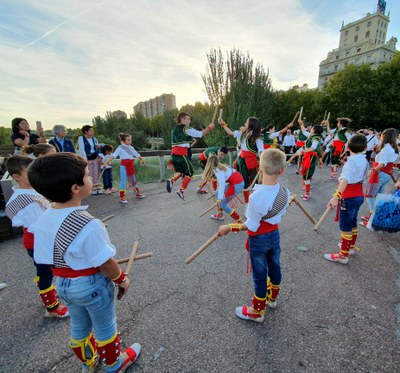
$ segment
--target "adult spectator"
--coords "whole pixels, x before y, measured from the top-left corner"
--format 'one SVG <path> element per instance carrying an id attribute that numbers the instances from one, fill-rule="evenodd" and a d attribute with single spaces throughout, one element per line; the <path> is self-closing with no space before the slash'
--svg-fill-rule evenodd
<path id="1" fill-rule="evenodd" d="M 67 152 L 76 153 L 75 148 L 72 142 L 72 141 L 67 138 L 66 139 L 67 130 L 65 126 L 63 125 L 55 125 L 53 129 L 53 134 L 54 132 L 55 137 L 49 141 L 50 144 L 54 146 L 57 152 Z"/>
<path id="2" fill-rule="evenodd" d="M 34 145 L 40 143 L 47 143 L 43 132 L 43 128 L 40 128 L 38 135 L 31 133 L 29 124 L 27 120 L 23 118 L 17 118 L 19 117 L 13 119 L 11 123 L 12 127 L 12 131 L 11 140 L 15 147 L 14 155 L 19 155 L 21 152 L 21 147 L 29 145 Z"/>
<path id="3" fill-rule="evenodd" d="M 295 139 L 293 135 L 291 133 L 291 129 L 287 130 L 286 134 L 283 140 L 283 143 L 285 154 L 288 154 L 293 153 L 294 148 L 295 144 Z"/>
<path id="4" fill-rule="evenodd" d="M 99 176 L 99 165 L 97 159 L 101 146 L 99 145 L 98 141 L 94 135 L 94 129 L 91 125 L 86 125 L 82 127 L 82 131 L 83 135 L 78 137 L 78 153 L 88 161 L 88 165 L 89 175 L 92 177 L 93 183 L 97 183 Z"/>

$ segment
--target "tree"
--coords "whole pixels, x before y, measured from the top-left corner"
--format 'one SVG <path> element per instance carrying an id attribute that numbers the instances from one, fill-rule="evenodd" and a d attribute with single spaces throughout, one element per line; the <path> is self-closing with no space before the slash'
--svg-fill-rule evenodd
<path id="1" fill-rule="evenodd" d="M 224 109 L 223 116 L 225 121 L 229 123 L 232 129 L 237 129 L 251 116 L 256 116 L 264 124 L 270 122 L 272 118 L 272 109 L 274 101 L 272 90 L 271 81 L 268 70 L 266 73 L 261 64 L 255 65 L 249 54 L 245 55 L 238 50 L 234 49 L 227 53 L 226 60 L 224 60 L 221 50 L 212 49 L 207 55 L 207 64 L 206 73 L 202 77 L 207 95 L 213 106 L 218 105 Z M 217 143 L 226 142 L 226 135 L 222 131 L 218 129 L 210 135 L 210 140 Z"/>

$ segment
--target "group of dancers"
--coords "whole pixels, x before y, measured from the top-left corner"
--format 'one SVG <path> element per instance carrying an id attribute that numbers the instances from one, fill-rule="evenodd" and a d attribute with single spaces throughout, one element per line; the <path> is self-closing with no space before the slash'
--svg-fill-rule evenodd
<path id="1" fill-rule="evenodd" d="M 50 144 L 38 144 L 34 147 L 36 159 L 18 155 L 7 159 L 6 168 L 17 184 L 5 209 L 14 226 L 23 226 L 23 245 L 34 262 L 37 271 L 39 292 L 48 317 L 63 318 L 70 317 L 71 327 L 70 347 L 81 362 L 82 373 L 93 372 L 100 361 L 107 372 L 122 372 L 135 361 L 141 350 L 140 343 L 134 343 L 125 350 L 121 349 L 115 313 L 115 287 L 122 296 L 129 289 L 129 280 L 114 258 L 116 251 L 103 224 L 87 212 L 81 201 L 92 193 L 93 183 L 89 170 L 89 160 L 71 152 L 58 152 Z M 248 236 L 246 243 L 253 271 L 254 292 L 251 304 L 237 307 L 234 313 L 241 319 L 259 322 L 264 321 L 266 308 L 276 308 L 281 285 L 279 224 L 291 200 L 290 191 L 279 184 L 279 177 L 286 172 L 287 162 L 285 153 L 276 148 L 276 135 L 273 126 L 262 134 L 261 123 L 256 117 L 250 117 L 240 129 L 233 131 L 221 117 L 218 121 L 227 134 L 237 139 L 239 153 L 233 168 L 220 161 L 229 151 L 223 146 L 209 148 L 199 156 L 204 170 L 202 180 L 196 191 L 204 193 L 206 184 L 211 183 L 219 212 L 210 217 L 223 221 L 225 211 L 235 222 L 218 227 L 218 236 L 231 232 L 247 231 Z M 341 243 L 339 252 L 323 255 L 329 261 L 345 265 L 356 248 L 358 211 L 363 201 L 363 183 L 367 175 L 368 162 L 363 153 L 368 143 L 365 135 L 357 134 L 346 138 L 346 118 L 339 118 L 336 131 L 331 130 L 327 121 L 306 130 L 300 117 L 299 122 L 302 133 L 306 135 L 305 143 L 297 155 L 302 157 L 302 172 L 305 192 L 302 198 L 306 200 L 310 197 L 311 182 L 318 160 L 322 139 L 323 125 L 343 144 L 335 143 L 332 156 L 336 157 L 348 150 L 347 160 L 339 177 L 339 184 L 328 204 L 332 209 L 340 206 Z M 176 173 L 166 183 L 167 192 L 171 192 L 178 179 L 183 178 L 177 193 L 181 200 L 185 198 L 185 191 L 193 176 L 193 167 L 188 154 L 193 138 L 202 138 L 214 129 L 215 123 L 200 131 L 190 127 L 190 116 L 186 113 L 179 113 L 177 126 L 172 131 L 172 162 Z M 395 129 L 386 129 L 381 135 L 381 146 L 369 175 L 379 178 L 379 192 L 386 185 L 387 176 L 398 156 Z M 132 164 L 135 157 L 142 158 L 131 146 L 131 136 L 121 134 L 121 146 L 114 151 L 109 149 L 104 164 L 116 157 L 121 157 L 121 181 L 136 186 Z M 247 206 L 244 220 L 234 208 L 235 199 L 242 200 Z M 292 121 L 285 127 L 285 131 L 294 126 Z M 120 199 L 123 204 L 126 196 L 121 194 Z M 136 196 L 142 198 L 141 192 L 137 189 Z M 92 150 L 89 143 L 86 147 L 88 151 Z M 52 284 L 56 275 L 56 287 Z M 399 180 L 395 186 L 400 188 Z"/>

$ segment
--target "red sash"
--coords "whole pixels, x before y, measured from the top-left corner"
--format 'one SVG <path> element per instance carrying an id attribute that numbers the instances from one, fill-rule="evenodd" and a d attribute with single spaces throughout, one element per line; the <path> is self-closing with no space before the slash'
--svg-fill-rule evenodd
<path id="1" fill-rule="evenodd" d="M 300 140 L 296 141 L 296 143 L 295 143 L 297 147 L 303 147 L 305 145 L 305 141 L 298 141 Z"/>
<path id="2" fill-rule="evenodd" d="M 387 163 L 387 165 L 380 169 L 378 170 L 380 171 L 390 175 L 392 174 L 393 164 L 394 163 L 391 162 Z M 374 168 L 379 164 L 378 162 L 374 162 L 373 164 L 373 168 Z"/>
<path id="3" fill-rule="evenodd" d="M 23 232 L 22 243 L 26 250 L 34 249 L 34 236 L 32 233 L 28 232 L 26 227 L 23 227 Z"/>
<path id="4" fill-rule="evenodd" d="M 303 158 L 301 174 L 304 176 L 306 175 L 311 166 L 311 161 L 313 156 L 317 157 L 317 153 L 315 152 L 306 152 L 303 154 Z"/>
<path id="5" fill-rule="evenodd" d="M 127 177 L 133 175 L 135 172 L 134 163 L 133 159 L 124 159 L 122 160 L 121 160 L 120 164 L 126 168 Z"/>
<path id="6" fill-rule="evenodd" d="M 268 149 L 271 148 L 271 144 L 264 144 L 264 149 Z"/>
<path id="7" fill-rule="evenodd" d="M 334 149 L 333 155 L 336 156 L 340 156 L 345 145 L 345 143 L 339 140 L 334 140 L 332 144 L 335 150 Z"/>
<path id="8" fill-rule="evenodd" d="M 188 148 L 186 147 L 185 147 L 176 146 L 172 147 L 172 155 L 183 156 L 187 156 L 188 154 Z"/>
<path id="9" fill-rule="evenodd" d="M 225 193 L 225 197 L 228 197 L 235 194 L 235 190 L 234 186 L 244 181 L 243 177 L 242 176 L 239 172 L 236 171 L 232 173 L 232 175 L 228 178 L 227 182 L 229 185 Z"/>
<path id="10" fill-rule="evenodd" d="M 260 225 L 256 232 L 253 232 L 249 230 L 247 230 L 248 235 L 251 236 L 255 236 L 272 232 L 273 231 L 278 230 L 279 228 L 278 224 L 271 224 L 262 220 Z"/>
<path id="11" fill-rule="evenodd" d="M 248 170 L 253 169 L 258 167 L 258 162 L 257 155 L 254 153 L 250 151 L 246 150 L 242 150 L 240 151 L 240 155 L 245 161 L 245 163 Z"/>
<path id="12" fill-rule="evenodd" d="M 87 276 L 100 272 L 100 268 L 90 268 L 79 270 L 74 270 L 70 268 L 60 268 L 52 267 L 52 271 L 55 277 L 56 276 L 57 276 L 65 278 L 74 278 L 78 277 Z"/>
<path id="13" fill-rule="evenodd" d="M 207 161 L 207 159 L 204 153 L 201 153 L 199 157 L 200 160 L 203 161 Z"/>
<path id="14" fill-rule="evenodd" d="M 364 196 L 363 187 L 363 182 L 359 182 L 359 183 L 352 184 L 348 184 L 342 195 L 343 199 L 359 197 Z"/>

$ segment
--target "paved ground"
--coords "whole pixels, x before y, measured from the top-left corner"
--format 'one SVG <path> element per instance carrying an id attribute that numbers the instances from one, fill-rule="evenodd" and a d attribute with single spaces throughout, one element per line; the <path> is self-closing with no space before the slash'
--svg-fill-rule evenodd
<path id="1" fill-rule="evenodd" d="M 132 287 L 126 297 L 117 304 L 118 321 L 123 344 L 139 341 L 143 348 L 141 358 L 128 372 L 230 372 L 400 372 L 399 344 L 400 332 L 400 252 L 399 235 L 376 233 L 360 228 L 359 245 L 363 250 L 344 267 L 322 259 L 324 253 L 337 250 L 338 230 L 332 214 L 317 234 L 297 206 L 290 207 L 281 227 L 281 235 L 283 282 L 278 308 L 268 311 L 263 325 L 239 320 L 234 313 L 235 307 L 247 303 L 252 295 L 252 280 L 245 272 L 247 254 L 243 247 L 246 233 L 232 234 L 218 240 L 189 266 L 183 261 L 216 231 L 219 223 L 198 215 L 210 205 L 205 196 L 194 194 L 196 181 L 190 185 L 186 201 L 182 202 L 174 193 L 168 194 L 163 183 L 146 184 L 142 189 L 148 198 L 133 201 L 128 205 L 119 205 L 116 195 L 88 197 L 91 212 L 100 218 L 112 213 L 117 216 L 109 222 L 109 233 L 118 250 L 117 258 L 127 257 L 134 240 L 140 240 L 139 253 L 152 251 L 155 257 L 134 263 Z M 5 281 L 10 285 L 0 292 L 1 337 L 0 342 L 0 372 L 79 372 L 79 364 L 68 347 L 69 327 L 67 320 L 48 320 L 43 317 L 44 312 L 33 284 L 34 270 L 27 255 L 21 247 L 20 238 L 0 243 L 0 281 Z M 321 215 L 336 183 L 327 180 L 328 170 L 324 170 L 323 181 L 316 180 L 311 199 L 304 203 L 316 218 Z M 295 193 L 300 193 L 300 179 L 291 167 L 281 181 Z M 361 211 L 366 214 L 368 207 L 364 204 Z M 308 251 L 298 250 L 303 245 Z"/>

